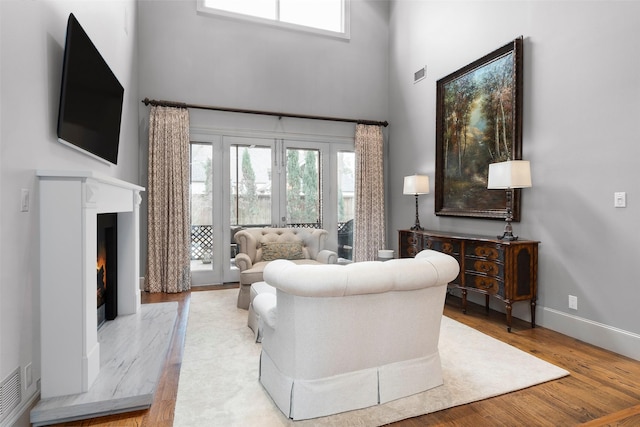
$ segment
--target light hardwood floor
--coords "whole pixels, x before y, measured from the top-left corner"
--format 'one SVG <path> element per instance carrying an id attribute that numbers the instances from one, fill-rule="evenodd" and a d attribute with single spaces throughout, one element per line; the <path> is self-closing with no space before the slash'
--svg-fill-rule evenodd
<path id="1" fill-rule="evenodd" d="M 448 296 L 444 312 L 448 316 L 505 342 L 570 371 L 570 376 L 509 394 L 394 423 L 393 427 L 444 426 L 569 426 L 582 425 L 590 427 L 603 426 L 640 426 L 640 362 L 613 353 L 587 344 L 541 327 L 530 329 L 528 323 L 514 319 L 512 333 L 507 333 L 504 323 L 504 314 L 493 311 L 486 314 L 484 308 L 470 303 L 467 315 L 461 314 L 459 298 Z M 152 406 L 147 410 L 58 425 L 63 426 L 86 426 L 123 427 L 127 426 L 168 427 L 172 425 L 190 298 L 190 293 L 176 294 L 146 294 L 142 296 L 143 303 L 178 301 L 180 306 L 172 344 L 163 374 Z M 222 287 L 198 287 L 196 291 L 235 287 L 227 285 Z"/>

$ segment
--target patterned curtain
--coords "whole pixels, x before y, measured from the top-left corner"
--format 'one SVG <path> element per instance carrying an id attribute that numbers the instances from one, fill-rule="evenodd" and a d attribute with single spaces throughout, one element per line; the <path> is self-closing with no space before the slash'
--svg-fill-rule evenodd
<path id="1" fill-rule="evenodd" d="M 150 111 L 149 128 L 148 195 L 148 227 L 147 246 L 148 252 L 145 279 L 145 291 L 175 293 L 189 290 L 191 286 L 190 267 L 189 162 L 189 115 L 187 109 L 157 106 L 152 106 Z"/>
<path id="2" fill-rule="evenodd" d="M 355 193 L 356 199 L 354 237 L 354 261 L 362 261 L 375 260 L 379 249 L 385 249 L 385 209 L 383 161 L 383 135 L 381 126 L 357 124 L 356 128 L 355 141 L 355 170 L 356 178 Z"/>

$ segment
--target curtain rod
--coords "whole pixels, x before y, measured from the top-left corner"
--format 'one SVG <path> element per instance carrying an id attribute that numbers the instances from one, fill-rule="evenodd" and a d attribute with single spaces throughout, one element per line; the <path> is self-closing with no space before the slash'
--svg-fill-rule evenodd
<path id="1" fill-rule="evenodd" d="M 276 112 L 229 108 L 204 105 L 190 104 L 179 102 L 159 100 L 151 100 L 146 98 L 142 101 L 146 106 L 150 105 L 183 108 L 190 108 L 220 111 L 238 113 L 242 113 L 262 115 L 276 116 L 280 118 L 285 117 L 306 119 L 332 121 L 353 123 L 369 125 L 376 125 L 385 127 L 389 126 L 387 121 L 379 122 L 381 121 L 361 120 L 332 117 L 295 114 Z"/>

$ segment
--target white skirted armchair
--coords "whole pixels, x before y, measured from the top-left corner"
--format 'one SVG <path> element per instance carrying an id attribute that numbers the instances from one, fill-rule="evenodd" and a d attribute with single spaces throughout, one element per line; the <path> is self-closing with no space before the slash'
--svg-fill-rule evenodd
<path id="1" fill-rule="evenodd" d="M 443 383 L 438 346 L 439 335 L 447 284 L 459 274 L 459 265 L 452 256 L 426 249 L 413 258 L 363 262 L 346 265 L 297 265 L 285 260 L 274 261 L 265 267 L 264 281 L 276 288 L 276 293 L 261 293 L 254 298 L 253 306 L 259 316 L 263 332 L 260 365 L 260 381 L 275 403 L 287 417 L 296 420 L 313 418 L 376 405 L 430 389 Z"/>
<path id="2" fill-rule="evenodd" d="M 250 301 L 250 288 L 252 283 L 263 281 L 263 270 L 270 261 L 277 259 L 287 259 L 297 264 L 325 264 L 338 262 L 336 252 L 325 249 L 325 245 L 328 235 L 327 230 L 317 229 L 293 228 L 277 228 L 265 227 L 263 228 L 249 228 L 241 230 L 234 234 L 234 238 L 238 246 L 238 252 L 235 258 L 235 263 L 240 271 L 240 288 L 237 303 L 238 308 L 249 309 Z"/>

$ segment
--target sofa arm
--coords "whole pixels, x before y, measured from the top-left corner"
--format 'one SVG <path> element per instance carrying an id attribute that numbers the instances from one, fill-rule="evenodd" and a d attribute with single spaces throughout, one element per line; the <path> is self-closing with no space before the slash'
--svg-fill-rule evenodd
<path id="1" fill-rule="evenodd" d="M 243 253 L 238 253 L 235 258 L 235 263 L 241 272 L 246 270 L 252 267 L 252 263 L 251 259 L 247 254 Z"/>
<path id="2" fill-rule="evenodd" d="M 270 328 L 275 329 L 277 321 L 277 298 L 275 294 L 269 293 L 263 293 L 256 296 L 252 302 L 253 308 L 256 313 L 259 317 L 260 321 L 269 326 Z"/>
<path id="3" fill-rule="evenodd" d="M 450 255 L 437 251 L 429 249 L 425 249 L 416 254 L 415 259 L 424 259 L 430 262 L 438 272 L 438 277 L 450 277 L 452 282 L 458 275 L 460 271 L 460 266 L 457 260 Z"/>
<path id="4" fill-rule="evenodd" d="M 316 261 L 327 264 L 333 264 L 337 263 L 337 256 L 336 252 L 328 250 L 324 249 L 326 250 L 321 250 L 316 258 Z"/>

